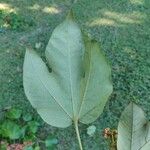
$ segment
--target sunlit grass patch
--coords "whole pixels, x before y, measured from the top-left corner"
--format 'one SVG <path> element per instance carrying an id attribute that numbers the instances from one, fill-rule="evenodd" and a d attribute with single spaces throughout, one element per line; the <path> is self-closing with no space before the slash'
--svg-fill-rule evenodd
<path id="1" fill-rule="evenodd" d="M 96 19 L 89 24 L 89 26 L 95 26 L 99 25 L 110 26 L 116 26 L 116 22 L 114 20 L 105 18 L 98 18 L 100 19 Z"/>
<path id="2" fill-rule="evenodd" d="M 40 5 L 36 4 L 34 4 L 34 5 L 29 7 L 30 10 L 39 10 L 41 8 Z"/>
<path id="3" fill-rule="evenodd" d="M 113 19 L 117 22 L 131 24 L 135 24 L 133 23 L 137 24 L 141 23 L 144 18 L 145 20 L 145 15 L 139 12 L 134 11 L 131 13 L 120 13 L 116 12 L 106 11 L 105 13 L 104 11 L 104 16 L 108 17 L 109 18 Z"/>
<path id="4" fill-rule="evenodd" d="M 129 1 L 133 4 L 139 5 L 143 5 L 144 4 L 144 0 L 131 0 Z"/>
<path id="5" fill-rule="evenodd" d="M 87 23 L 88 25 L 92 27 L 93 26 L 124 26 L 130 24 L 141 24 L 146 17 L 145 15 L 139 12 L 134 11 L 131 13 L 120 13 L 112 11 L 104 10 L 106 11 L 102 12 L 103 17 L 101 17 L 94 19 L 89 23 Z"/>
<path id="6" fill-rule="evenodd" d="M 55 7 L 44 7 L 43 10 L 43 12 L 53 14 L 57 14 L 61 12 L 61 10 Z"/>
<path id="7" fill-rule="evenodd" d="M 11 12 L 16 12 L 16 8 L 14 8 L 10 5 L 5 3 L 0 3 L 0 10 L 3 11 L 10 13 Z"/>

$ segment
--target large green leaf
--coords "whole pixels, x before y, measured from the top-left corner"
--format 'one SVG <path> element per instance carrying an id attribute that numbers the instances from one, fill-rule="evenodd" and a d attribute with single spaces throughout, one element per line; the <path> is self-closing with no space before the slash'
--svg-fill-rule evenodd
<path id="1" fill-rule="evenodd" d="M 82 36 L 80 29 L 76 23 L 72 20 L 69 16 L 65 21 L 58 26 L 53 32 L 46 49 L 46 57 L 49 66 L 52 70 L 52 72 L 48 71 L 47 67 L 40 57 L 32 50 L 27 50 L 25 55 L 23 79 L 25 92 L 28 98 L 32 105 L 37 111 L 40 115 L 48 124 L 58 127 L 67 127 L 71 125 L 73 120 L 74 121 L 80 120 L 79 121 L 86 124 L 94 121 L 102 112 L 105 104 L 108 98 L 112 91 L 112 84 L 110 80 L 110 67 L 96 42 L 93 42 L 88 39 L 83 41 Z"/>
<path id="2" fill-rule="evenodd" d="M 11 119 L 19 119 L 21 117 L 22 111 L 22 110 L 15 108 L 10 109 L 7 113 L 6 116 Z"/>
<path id="3" fill-rule="evenodd" d="M 1 128 L 1 133 L 3 137 L 5 137 L 9 138 L 13 140 L 15 139 L 19 139 L 21 135 L 21 129 L 19 125 L 18 126 L 15 122 L 8 120 L 6 120 L 2 123 Z"/>
<path id="4" fill-rule="evenodd" d="M 118 129 L 118 139 L 117 144 L 118 150 L 150 150 L 150 122 L 148 122 L 144 114 L 143 110 L 136 105 L 137 104 L 131 103 L 130 103 L 128 107 L 124 110 L 120 119 Z"/>

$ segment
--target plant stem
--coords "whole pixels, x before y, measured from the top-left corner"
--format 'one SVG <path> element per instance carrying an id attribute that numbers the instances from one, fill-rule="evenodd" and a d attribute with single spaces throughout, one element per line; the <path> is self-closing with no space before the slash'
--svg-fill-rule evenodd
<path id="1" fill-rule="evenodd" d="M 76 133 L 79 145 L 80 149 L 81 150 L 83 150 L 82 144 L 79 131 L 78 124 L 78 120 L 76 120 L 74 121 Z"/>
<path id="2" fill-rule="evenodd" d="M 110 150 L 117 150 L 117 146 L 114 144 L 113 146 L 113 143 L 110 147 Z"/>
<path id="3" fill-rule="evenodd" d="M 112 134 L 110 147 L 110 150 L 117 150 L 117 143 L 115 138 L 113 134 Z"/>

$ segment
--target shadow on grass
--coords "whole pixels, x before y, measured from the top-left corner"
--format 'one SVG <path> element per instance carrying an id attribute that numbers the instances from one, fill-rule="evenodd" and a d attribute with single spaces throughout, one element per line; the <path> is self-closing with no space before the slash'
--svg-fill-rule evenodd
<path id="1" fill-rule="evenodd" d="M 51 1 L 45 1 L 47 0 L 41 1 L 33 1 L 35 0 L 29 1 L 30 0 L 24 1 L 20 1 L 2 0 L 0 3 L 0 10 L 6 13 L 6 14 L 13 13 L 17 14 L 18 16 L 23 17 L 27 20 L 29 21 L 31 20 L 38 26 L 42 25 L 40 24 L 46 25 L 50 22 L 52 22 L 53 20 L 53 25 L 63 17 L 64 13 L 67 9 L 67 6 L 68 8 L 70 4 L 69 1 L 66 5 L 66 3 L 58 3 Z M 54 15 L 56 20 L 54 21 L 53 17 Z M 28 30 L 27 28 L 26 30 Z"/>

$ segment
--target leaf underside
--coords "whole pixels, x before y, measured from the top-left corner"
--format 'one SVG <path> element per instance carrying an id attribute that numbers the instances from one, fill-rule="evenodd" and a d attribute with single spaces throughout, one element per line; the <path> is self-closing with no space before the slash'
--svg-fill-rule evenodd
<path id="1" fill-rule="evenodd" d="M 60 127 L 67 127 L 71 125 L 73 121 L 78 120 L 83 123 L 87 124 L 93 122 L 102 112 L 105 104 L 108 98 L 112 91 L 112 84 L 110 79 L 111 73 L 110 67 L 96 42 L 90 41 L 87 37 L 83 40 L 81 31 L 77 24 L 70 18 L 67 18 L 63 23 L 56 27 L 52 34 L 47 46 L 45 54 L 49 66 L 52 70 L 52 72 L 49 72 L 47 66 L 39 56 L 32 50 L 26 50 L 23 73 L 24 90 L 27 97 L 33 106 L 44 120 L 49 124 L 53 126 Z"/>
<path id="2" fill-rule="evenodd" d="M 136 104 L 132 103 L 130 103 L 128 107 L 123 112 L 119 122 L 118 131 L 118 139 L 117 144 L 118 150 L 150 150 L 150 122 L 148 121 L 147 120 L 142 109 L 137 106 Z"/>

